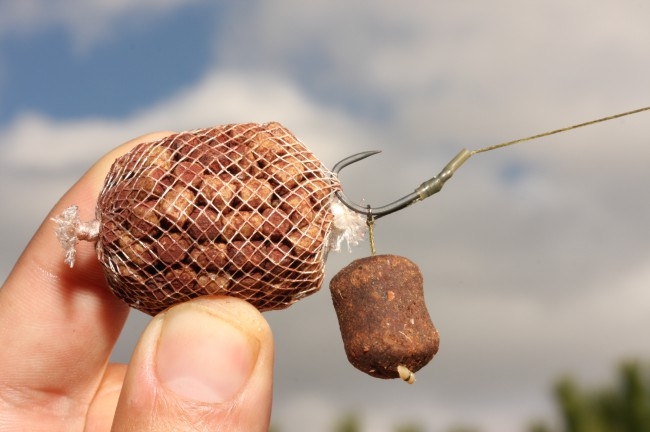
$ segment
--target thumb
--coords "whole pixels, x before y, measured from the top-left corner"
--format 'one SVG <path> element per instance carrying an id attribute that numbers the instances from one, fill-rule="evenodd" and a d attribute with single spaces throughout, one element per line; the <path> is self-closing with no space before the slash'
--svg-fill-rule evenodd
<path id="1" fill-rule="evenodd" d="M 113 431 L 178 431 L 191 430 L 268 431 L 271 410 L 273 359 L 273 340 L 269 326 L 258 310 L 243 300 L 226 297 L 202 297 L 173 307 L 155 317 L 142 334 L 127 371 L 113 424 Z"/>

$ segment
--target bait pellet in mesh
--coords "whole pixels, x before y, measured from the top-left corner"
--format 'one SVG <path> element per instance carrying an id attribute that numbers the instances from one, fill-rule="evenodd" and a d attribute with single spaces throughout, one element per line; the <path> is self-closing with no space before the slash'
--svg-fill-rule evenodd
<path id="1" fill-rule="evenodd" d="M 201 295 L 220 294 L 242 297 L 261 310 L 281 309 L 320 289 L 323 281 L 327 238 L 333 220 L 328 206 L 339 183 L 311 152 L 285 128 L 277 123 L 257 124 L 250 123 L 229 125 L 174 134 L 156 142 L 141 144 L 114 162 L 98 201 L 96 218 L 100 221 L 98 254 L 110 288 L 130 306 L 153 315 L 176 303 Z"/>

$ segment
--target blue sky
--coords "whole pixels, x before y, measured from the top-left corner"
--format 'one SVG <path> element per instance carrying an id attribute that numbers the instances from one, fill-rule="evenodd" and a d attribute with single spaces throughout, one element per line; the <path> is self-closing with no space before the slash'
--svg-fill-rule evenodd
<path id="1" fill-rule="evenodd" d="M 650 74 L 650 4 L 633 0 L 523 2 L 511 0 L 489 2 L 417 1 L 306 2 L 291 0 L 262 2 L 33 0 L 0 2 L 0 194 L 3 204 L 0 275 L 4 280 L 25 244 L 57 199 L 101 155 L 130 138 L 156 130 L 182 130 L 238 121 L 280 121 L 292 130 L 328 166 L 353 153 L 376 148 L 384 152 L 346 170 L 342 179 L 348 197 L 376 205 L 392 201 L 434 175 L 462 148 L 478 148 L 650 104 L 647 78 Z M 477 424 L 485 431 L 517 431 L 531 417 L 553 416 L 549 395 L 551 382 L 561 374 L 570 372 L 591 383 L 606 380 L 616 362 L 628 357 L 650 358 L 645 329 L 649 328 L 650 201 L 645 198 L 650 178 L 649 114 L 647 113 L 472 157 L 437 196 L 378 222 L 376 229 L 378 252 L 406 255 L 422 267 L 428 306 L 442 337 L 439 355 L 421 371 L 414 386 L 371 379 L 353 369 L 345 358 L 327 288 L 284 311 L 267 314 L 277 342 L 274 420 L 286 431 L 329 431 L 333 417 L 349 408 L 361 411 L 369 431 L 386 431 L 407 413 L 433 431 L 460 422 Z M 113 357 L 125 362 L 147 317 L 133 312 Z M 353 258 L 368 255 L 367 244 L 350 253 L 331 254 L 327 263 L 328 279 Z"/>
<path id="2" fill-rule="evenodd" d="M 181 11 L 175 16 L 167 16 L 159 21 L 140 25 L 134 22 L 124 24 L 120 32 L 108 41 L 98 43 L 92 50 L 77 53 L 71 44 L 70 37 L 63 28 L 53 28 L 3 41 L 4 81 L 0 119 L 4 125 L 21 111 L 30 110 L 42 112 L 55 119 L 90 117 L 126 117 L 141 108 L 157 102 L 183 86 L 197 80 L 211 60 L 209 40 L 214 33 L 211 24 L 215 22 L 214 17 L 206 15 L 200 6 Z"/>
<path id="3" fill-rule="evenodd" d="M 214 59 L 210 43 L 217 33 L 218 16 L 212 7 L 204 5 L 191 5 L 151 21 L 125 17 L 120 23 L 119 29 L 106 40 L 97 41 L 92 48 L 82 49 L 76 48 L 68 29 L 58 26 L 33 30 L 26 34 L 3 38 L 1 46 L 3 63 L 3 84 L 1 93 L 0 122 L 4 125 L 22 111 L 38 111 L 56 119 L 95 117 L 123 118 L 142 108 L 158 102 L 179 89 L 197 80 Z"/>

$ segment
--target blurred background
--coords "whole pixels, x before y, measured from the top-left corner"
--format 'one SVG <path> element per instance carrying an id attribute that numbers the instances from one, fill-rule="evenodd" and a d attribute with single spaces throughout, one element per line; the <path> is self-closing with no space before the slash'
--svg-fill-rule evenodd
<path id="1" fill-rule="evenodd" d="M 131 138 L 156 130 L 182 130 L 233 122 L 279 121 L 289 128 L 329 167 L 350 154 L 375 148 L 384 152 L 346 170 L 340 177 L 349 198 L 380 206 L 409 192 L 436 173 L 462 148 L 474 149 L 650 104 L 650 3 L 636 0 L 567 1 L 347 1 L 307 2 L 294 0 L 258 1 L 145 0 L 132 2 L 65 0 L 0 1 L 0 181 L 1 219 L 0 281 L 5 279 L 28 240 L 57 199 L 105 152 Z M 472 157 L 437 196 L 377 222 L 375 230 L 378 253 L 404 254 L 423 269 L 427 305 L 441 335 L 440 352 L 418 375 L 416 385 L 374 379 L 354 369 L 346 360 L 327 286 L 330 277 L 353 259 L 370 254 L 368 244 L 329 256 L 324 289 L 284 311 L 266 313 L 277 343 L 273 426 L 281 432 L 332 431 L 346 412 L 360 417 L 365 431 L 391 432 L 402 423 L 437 432 L 463 424 L 485 431 L 522 431 L 535 419 L 560 420 L 552 391 L 559 376 L 570 376 L 587 386 L 615 380 L 614 367 L 625 359 L 650 359 L 650 226 L 650 114 L 644 113 Z M 133 311 L 112 358 L 125 363 L 148 317 Z"/>

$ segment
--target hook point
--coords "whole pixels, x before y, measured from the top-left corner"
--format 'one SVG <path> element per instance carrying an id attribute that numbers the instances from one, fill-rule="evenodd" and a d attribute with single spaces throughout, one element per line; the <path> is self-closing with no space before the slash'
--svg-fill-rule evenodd
<path id="1" fill-rule="evenodd" d="M 367 151 L 355 154 L 344 159 L 340 161 L 335 164 L 331 171 L 335 174 L 339 173 L 341 169 L 345 168 L 347 166 L 362 160 L 366 158 L 376 154 L 381 153 L 381 150 L 370 150 L 372 151 Z"/>

